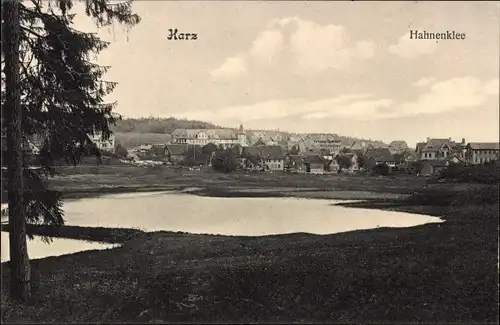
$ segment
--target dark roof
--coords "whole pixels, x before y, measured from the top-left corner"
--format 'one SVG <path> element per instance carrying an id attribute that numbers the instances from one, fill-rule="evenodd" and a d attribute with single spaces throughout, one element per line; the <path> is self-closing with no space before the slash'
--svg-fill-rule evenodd
<path id="1" fill-rule="evenodd" d="M 405 141 L 399 140 L 394 140 L 396 141 L 392 141 L 389 145 L 389 146 L 393 147 L 402 148 L 400 149 L 406 148 L 408 147 L 407 143 Z"/>
<path id="2" fill-rule="evenodd" d="M 416 144 L 416 150 L 414 151 L 419 152 L 420 152 L 425 148 L 426 144 L 427 143 L 421 142 L 420 142 Z"/>
<path id="3" fill-rule="evenodd" d="M 394 162 L 394 158 L 388 148 L 368 148 L 365 153 L 365 157 L 368 159 L 373 159 L 377 162 Z"/>
<path id="4" fill-rule="evenodd" d="M 325 161 L 321 156 L 317 155 L 306 155 L 304 158 L 304 163 L 315 164 L 325 164 Z"/>
<path id="5" fill-rule="evenodd" d="M 244 156 L 250 155 L 253 156 L 260 156 L 260 152 L 258 148 L 256 147 L 243 147 L 242 154 Z"/>
<path id="6" fill-rule="evenodd" d="M 285 151 L 284 150 L 281 146 L 275 145 L 268 146 L 266 145 L 262 145 L 260 146 L 256 146 L 260 152 L 261 158 L 268 159 L 283 159 L 285 155 Z"/>
<path id="7" fill-rule="evenodd" d="M 177 144 L 169 144 L 164 147 L 169 151 L 169 153 L 172 155 L 184 155 L 185 152 L 190 148 L 196 147 L 200 147 L 199 145 L 195 145 Z"/>
<path id="8" fill-rule="evenodd" d="M 427 152 L 434 152 L 439 150 L 445 145 L 447 145 L 450 149 L 454 147 L 455 143 L 449 139 L 430 139 L 426 144 L 422 151 Z"/>
<path id="9" fill-rule="evenodd" d="M 468 146 L 473 150 L 499 150 L 500 148 L 500 143 L 496 142 L 485 143 L 473 142 L 474 143 L 469 143 Z"/>
<path id="10" fill-rule="evenodd" d="M 166 145 L 164 144 L 153 144 L 151 147 L 150 152 L 156 155 L 163 155 L 165 153 L 165 149 Z"/>

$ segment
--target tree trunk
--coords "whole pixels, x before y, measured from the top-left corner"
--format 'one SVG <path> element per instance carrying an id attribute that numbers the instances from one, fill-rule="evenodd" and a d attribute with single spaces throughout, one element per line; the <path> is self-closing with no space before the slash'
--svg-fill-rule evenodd
<path id="1" fill-rule="evenodd" d="M 3 38 L 3 47 L 5 62 L 5 76 L 6 88 L 4 117 L 7 128 L 6 142 L 8 153 L 5 158 L 7 165 L 7 177 L 9 216 L 9 223 L 11 227 L 10 242 L 11 297 L 17 300 L 27 301 L 31 296 L 30 283 L 31 273 L 26 238 L 26 212 L 23 197 L 24 193 L 23 174 L 22 135 L 22 114 L 19 89 L 19 36 L 20 32 L 19 9 L 19 0 L 11 0 L 2 2 L 4 23 Z"/>

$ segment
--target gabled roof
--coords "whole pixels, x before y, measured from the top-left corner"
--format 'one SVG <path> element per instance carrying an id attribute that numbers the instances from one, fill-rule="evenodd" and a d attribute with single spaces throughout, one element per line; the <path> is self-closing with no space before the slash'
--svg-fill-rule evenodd
<path id="1" fill-rule="evenodd" d="M 338 142 L 336 141 L 340 142 L 340 140 L 337 140 L 332 134 L 316 133 L 311 133 L 306 136 L 306 137 L 311 140 L 315 142 Z"/>
<path id="2" fill-rule="evenodd" d="M 302 141 L 303 141 L 303 140 L 302 136 L 298 135 L 290 135 L 287 140 L 288 142 L 292 143 L 296 143 Z"/>
<path id="3" fill-rule="evenodd" d="M 201 147 L 197 145 L 176 144 L 169 144 L 165 146 L 165 147 L 171 155 L 182 155 L 189 149 L 195 147 Z"/>
<path id="4" fill-rule="evenodd" d="M 416 152 L 420 152 L 426 147 L 426 143 L 424 142 L 418 142 L 416 145 L 415 153 Z"/>
<path id="5" fill-rule="evenodd" d="M 317 155 L 308 155 L 304 156 L 304 163 L 315 164 L 325 164 L 326 162 L 321 156 Z"/>
<path id="6" fill-rule="evenodd" d="M 408 146 L 406 142 L 401 140 L 394 140 L 396 141 L 392 141 L 389 145 L 391 147 L 403 149 L 403 148 L 407 148 Z"/>
<path id="7" fill-rule="evenodd" d="M 365 157 L 368 159 L 372 159 L 376 161 L 377 162 L 395 162 L 394 158 L 388 148 L 368 148 L 365 153 Z"/>
<path id="8" fill-rule="evenodd" d="M 260 152 L 260 156 L 264 159 L 275 159 L 275 160 L 279 159 L 283 159 L 285 155 L 285 153 L 284 149 L 280 146 L 276 145 L 268 145 L 270 146 L 264 145 L 259 145 L 261 146 L 256 146 Z"/>
<path id="9" fill-rule="evenodd" d="M 249 156 L 247 155 L 254 156 L 260 156 L 260 152 L 258 148 L 259 147 L 243 147 L 242 154 L 244 156 Z"/>
<path id="10" fill-rule="evenodd" d="M 430 139 L 426 144 L 422 151 L 425 152 L 435 152 L 441 149 L 445 145 L 449 147 L 450 149 L 454 147 L 455 143 L 449 139 Z"/>
<path id="11" fill-rule="evenodd" d="M 165 151 L 166 144 L 153 144 L 149 150 L 150 150 L 150 152 L 156 155 L 162 155 L 166 152 Z"/>
<path id="12" fill-rule="evenodd" d="M 500 150 L 500 143 L 496 142 L 488 142 L 490 143 L 482 142 L 473 142 L 468 144 L 468 146 L 473 150 Z"/>

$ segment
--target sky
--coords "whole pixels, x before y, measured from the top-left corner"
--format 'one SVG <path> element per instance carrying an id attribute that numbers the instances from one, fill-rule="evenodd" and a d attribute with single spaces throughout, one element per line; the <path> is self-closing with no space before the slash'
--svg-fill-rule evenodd
<path id="1" fill-rule="evenodd" d="M 404 140 L 413 145 L 429 137 L 471 141 L 499 141 L 500 4 L 496 2 L 349 2 L 226 1 L 138 1 L 132 5 L 143 21 L 130 30 L 118 25 L 98 30 L 80 8 L 76 8 L 75 28 L 97 33 L 112 44 L 98 58 L 99 63 L 112 66 L 105 79 L 118 82 L 117 88 L 107 99 L 118 102 L 117 112 L 126 117 L 173 117 L 203 120 L 224 126 L 279 130 L 293 132 L 323 132 L 385 141 Z M 436 32 L 454 31 L 467 34 L 465 40 L 409 40 L 409 30 Z M 179 33 L 198 33 L 197 40 L 168 40 L 169 29 L 178 29 Z"/>

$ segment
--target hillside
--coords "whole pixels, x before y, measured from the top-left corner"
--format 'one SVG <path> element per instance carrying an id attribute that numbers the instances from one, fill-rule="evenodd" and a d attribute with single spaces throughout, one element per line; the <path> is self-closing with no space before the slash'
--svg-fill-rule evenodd
<path id="1" fill-rule="evenodd" d="M 129 118 L 118 121 L 116 125 L 112 127 L 112 132 L 123 133 L 129 133 L 127 132 L 140 133 L 169 134 L 173 132 L 176 128 L 196 129 L 223 128 L 208 122 L 192 120 L 171 118 L 163 118 L 149 117 L 147 118 Z"/>
<path id="2" fill-rule="evenodd" d="M 117 141 L 126 147 L 131 147 L 146 143 L 151 144 L 167 143 L 170 139 L 169 134 L 178 128 L 193 129 L 204 129 L 215 128 L 219 129 L 224 127 L 207 122 L 194 120 L 178 119 L 172 117 L 166 118 L 149 117 L 147 118 L 129 118 L 119 121 L 112 129 L 116 136 Z M 385 145 L 382 141 L 370 140 L 346 136 L 336 135 L 341 141 L 343 146 L 349 146 L 355 141 L 361 140 L 376 147 Z M 286 136 L 293 133 L 284 131 L 278 132 Z M 275 133 L 278 131 L 270 131 L 269 132 Z M 259 130 L 264 132 L 267 130 Z M 258 131 L 256 130 L 248 130 L 251 131 Z"/>

